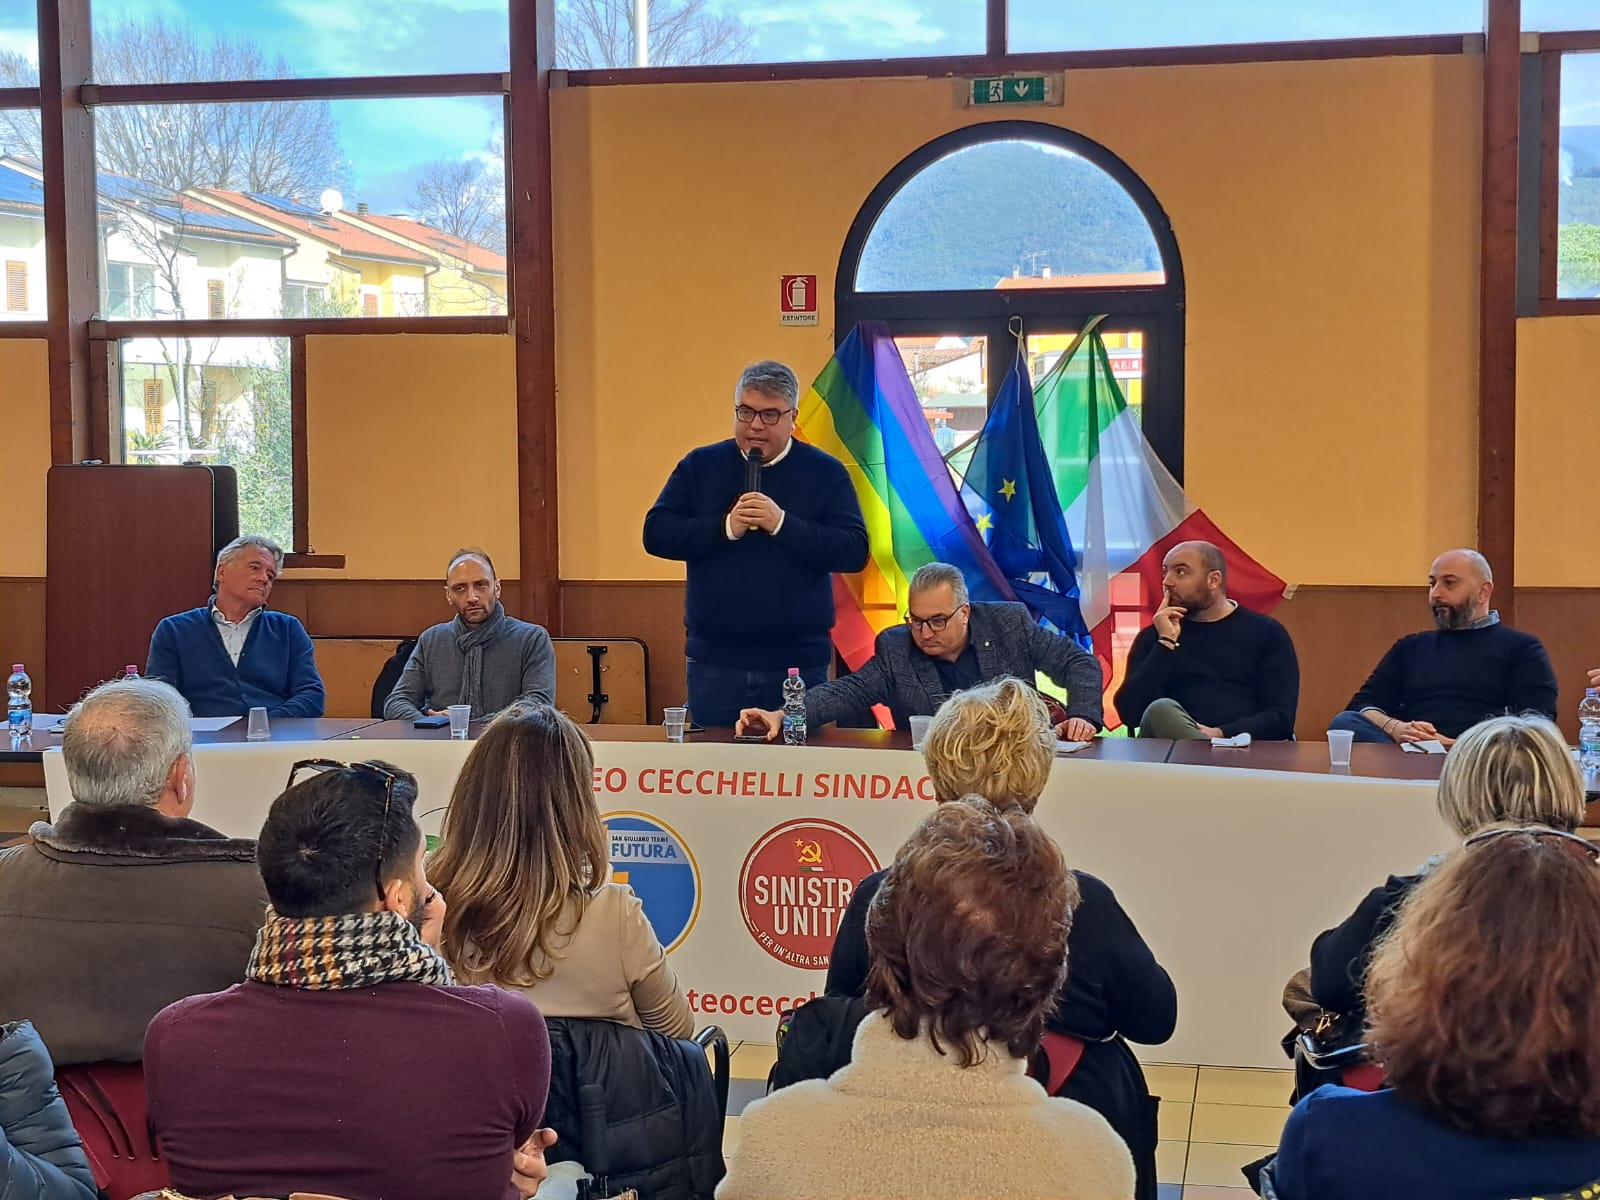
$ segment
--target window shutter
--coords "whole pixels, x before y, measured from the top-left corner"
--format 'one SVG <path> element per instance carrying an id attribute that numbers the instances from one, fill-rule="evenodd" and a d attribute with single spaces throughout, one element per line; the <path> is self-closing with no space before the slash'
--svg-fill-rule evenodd
<path id="1" fill-rule="evenodd" d="M 8 311 L 28 311 L 27 264 L 21 261 L 7 260 L 5 265 L 6 305 Z"/>
<path id="2" fill-rule="evenodd" d="M 363 293 L 363 315 L 367 317 L 379 317 L 379 296 L 372 292 Z"/>
<path id="3" fill-rule="evenodd" d="M 226 317 L 224 298 L 224 283 L 220 280 L 207 280 L 208 308 L 208 319 L 222 319 Z"/>

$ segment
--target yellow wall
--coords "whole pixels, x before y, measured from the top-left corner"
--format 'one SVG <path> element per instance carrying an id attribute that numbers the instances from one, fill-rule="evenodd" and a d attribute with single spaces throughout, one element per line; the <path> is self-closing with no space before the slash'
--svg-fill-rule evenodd
<path id="1" fill-rule="evenodd" d="M 1187 482 L 1192 494 L 1237 541 L 1286 578 L 1308 583 L 1379 584 L 1415 582 L 1439 547 L 1471 539 L 1474 523 L 1478 160 L 1481 58 L 1448 57 L 1081 71 L 1067 76 L 1065 108 L 1027 111 L 1028 118 L 1062 123 L 1107 145 L 1145 178 L 1174 220 L 1188 284 Z M 891 79 L 563 89 L 553 95 L 563 577 L 675 578 L 682 566 L 649 558 L 640 547 L 640 520 L 677 457 L 692 446 L 729 435 L 731 387 L 742 364 L 765 355 L 788 360 L 807 383 L 830 356 L 833 280 L 844 235 L 869 190 L 908 152 L 973 118 L 953 106 L 949 81 Z M 817 272 L 823 317 L 817 329 L 779 327 L 775 301 L 779 275 Z"/>
<path id="2" fill-rule="evenodd" d="M 502 577 L 518 578 L 517 466 L 512 341 L 505 335 L 308 336 L 307 355 L 310 539 L 316 551 L 347 555 L 345 571 L 306 573 L 357 578 L 433 578 L 441 575 L 450 552 L 463 545 L 478 544 L 489 550 Z"/>
<path id="3" fill-rule="evenodd" d="M 1600 373 L 1600 316 L 1527 319 L 1518 322 L 1517 445 L 1517 584 L 1521 586 L 1595 587 L 1596 570 L 1580 532 L 1587 520 L 1582 514 L 1597 480 L 1595 447 L 1600 446 L 1600 407 L 1595 402 L 1594 380 Z"/>
<path id="4" fill-rule="evenodd" d="M 0 577 L 43 577 L 46 563 L 46 476 L 50 463 L 49 406 L 47 372 L 47 344 L 42 340 L 0 338 L 0 483 L 5 493 L 5 520 L 0 521 Z"/>

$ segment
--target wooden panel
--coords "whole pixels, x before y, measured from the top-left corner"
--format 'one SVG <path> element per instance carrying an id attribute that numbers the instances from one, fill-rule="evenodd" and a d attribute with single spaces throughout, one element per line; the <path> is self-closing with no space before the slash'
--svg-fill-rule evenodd
<path id="1" fill-rule="evenodd" d="M 318 672 L 322 678 L 327 696 L 325 715 L 329 717 L 351 718 L 370 717 L 372 704 L 372 690 L 379 674 L 397 649 L 400 638 L 336 638 L 318 637 L 313 642 Z"/>
<path id="2" fill-rule="evenodd" d="M 1424 587 L 1350 588 L 1302 587 L 1273 613 L 1293 638 L 1299 660 L 1301 687 L 1295 734 L 1303 741 L 1324 741 L 1330 718 L 1343 709 L 1386 650 L 1401 636 L 1432 626 Z"/>
<path id="3" fill-rule="evenodd" d="M 275 585 L 271 606 L 299 617 L 313 636 L 364 638 L 414 636 L 430 626 L 450 619 L 454 613 L 444 596 L 443 580 L 364 580 L 283 578 Z M 508 613 L 516 614 L 521 585 L 515 580 L 502 580 L 502 602 Z"/>
<path id="4" fill-rule="evenodd" d="M 45 584 L 42 578 L 0 578 L 0 664 L 9 672 L 10 665 L 19 661 L 24 663 L 33 682 L 36 705 L 42 712 L 46 686 L 45 675 Z"/>
<path id="5" fill-rule="evenodd" d="M 561 586 L 563 634 L 576 637 L 635 637 L 646 643 L 650 669 L 648 708 L 654 718 L 664 706 L 682 704 L 686 695 L 684 659 L 685 632 L 683 624 L 685 585 L 680 581 L 625 581 L 563 580 Z"/>
<path id="6" fill-rule="evenodd" d="M 648 670 L 646 649 L 642 641 L 630 638 L 562 638 L 553 639 L 556 658 L 556 706 L 580 724 L 590 724 L 595 718 L 595 706 L 590 698 L 594 693 L 594 660 L 589 651 L 590 646 L 602 646 L 606 652 L 600 656 L 600 694 L 607 698 L 600 705 L 597 724 L 646 725 L 653 723 L 648 710 L 647 692 Z"/>
<path id="7" fill-rule="evenodd" d="M 1550 654 L 1560 687 L 1558 706 L 1559 722 L 1568 740 L 1575 743 L 1577 738 L 1576 710 L 1587 684 L 1587 670 L 1600 666 L 1600 642 L 1593 634 L 1600 616 L 1600 591 L 1571 588 L 1519 588 L 1518 593 L 1518 626 L 1538 636 Z"/>
<path id="8" fill-rule="evenodd" d="M 214 555 L 213 471 L 195 467 L 123 466 L 55 466 L 47 477 L 47 648 L 51 664 L 50 685 L 41 698 L 58 711 L 76 701 L 86 689 L 115 675 L 125 663 L 145 663 L 152 629 L 164 616 L 202 604 L 210 593 Z"/>

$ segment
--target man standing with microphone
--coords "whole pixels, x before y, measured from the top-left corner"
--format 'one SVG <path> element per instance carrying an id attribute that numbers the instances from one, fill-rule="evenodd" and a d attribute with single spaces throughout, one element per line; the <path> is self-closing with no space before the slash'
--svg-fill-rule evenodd
<path id="1" fill-rule="evenodd" d="M 690 451 L 677 465 L 644 521 L 643 546 L 653 556 L 686 561 L 687 701 L 693 720 L 707 727 L 734 726 L 742 708 L 780 708 L 781 687 L 789 666 L 798 667 L 808 688 L 826 680 L 832 655 L 833 598 L 831 574 L 859 571 L 867 562 L 868 542 L 863 518 L 846 470 L 836 458 L 793 438 L 800 389 L 794 371 L 780 362 L 761 361 L 744 369 L 735 388 L 733 438 Z"/>

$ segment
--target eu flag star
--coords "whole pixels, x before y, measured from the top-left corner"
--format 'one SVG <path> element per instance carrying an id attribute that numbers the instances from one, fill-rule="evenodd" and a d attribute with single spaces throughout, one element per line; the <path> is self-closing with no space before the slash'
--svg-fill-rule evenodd
<path id="1" fill-rule="evenodd" d="M 983 513 L 978 516 L 976 523 L 977 530 L 981 533 L 992 531 L 992 519 L 990 513 Z"/>
<path id="2" fill-rule="evenodd" d="M 1016 495 L 1016 482 L 1008 479 L 1003 481 L 1003 485 L 1000 490 L 1002 495 L 1009 501 Z"/>

